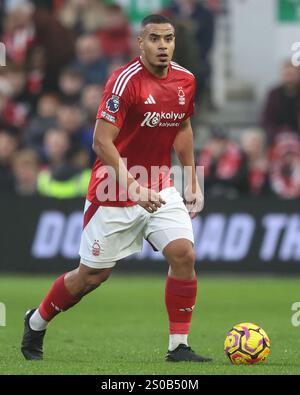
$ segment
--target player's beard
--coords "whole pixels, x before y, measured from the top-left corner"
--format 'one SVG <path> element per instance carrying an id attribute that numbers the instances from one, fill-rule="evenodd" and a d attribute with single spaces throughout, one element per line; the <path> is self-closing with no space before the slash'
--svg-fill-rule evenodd
<path id="1" fill-rule="evenodd" d="M 166 64 L 154 66 L 159 70 L 166 70 L 164 69 L 168 68 L 169 64 L 169 62 Z"/>
<path id="2" fill-rule="evenodd" d="M 152 69 L 153 71 L 159 75 L 160 74 L 164 74 L 165 70 L 168 69 L 171 59 L 168 55 L 168 57 L 165 62 L 163 62 L 158 59 L 157 59 L 156 55 L 152 55 L 154 56 L 148 56 L 150 57 L 145 56 L 145 61 L 146 59 L 148 64 Z"/>
<path id="3" fill-rule="evenodd" d="M 167 62 L 156 64 L 152 63 L 152 67 L 156 68 L 158 71 L 162 71 L 169 67 L 170 62 L 169 58 L 168 60 L 165 61 Z"/>

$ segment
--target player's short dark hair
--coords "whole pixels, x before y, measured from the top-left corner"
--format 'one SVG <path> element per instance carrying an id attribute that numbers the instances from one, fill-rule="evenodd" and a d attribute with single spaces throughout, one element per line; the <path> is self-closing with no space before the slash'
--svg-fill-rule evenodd
<path id="1" fill-rule="evenodd" d="M 153 15 L 149 15 L 144 18 L 141 23 L 142 28 L 149 24 L 162 24 L 166 23 L 171 24 L 175 29 L 174 23 L 167 17 L 163 15 L 155 14 L 151 14 Z"/>

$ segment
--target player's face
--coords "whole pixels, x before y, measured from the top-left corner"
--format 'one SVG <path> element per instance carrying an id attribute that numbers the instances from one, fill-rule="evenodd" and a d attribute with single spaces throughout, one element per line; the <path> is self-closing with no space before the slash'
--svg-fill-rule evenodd
<path id="1" fill-rule="evenodd" d="M 172 58 L 175 47 L 175 34 L 174 29 L 172 25 L 168 23 L 164 24 L 147 24 L 139 38 L 139 43 L 142 55 L 151 66 L 164 68 L 168 66 Z"/>

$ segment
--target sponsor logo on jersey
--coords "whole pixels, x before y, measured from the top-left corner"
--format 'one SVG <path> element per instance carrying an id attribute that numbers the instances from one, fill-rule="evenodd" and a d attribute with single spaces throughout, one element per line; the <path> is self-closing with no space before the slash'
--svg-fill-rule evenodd
<path id="1" fill-rule="evenodd" d="M 182 87 L 178 87 L 178 96 L 179 104 L 181 105 L 185 105 L 185 94 Z"/>
<path id="2" fill-rule="evenodd" d="M 120 102 L 119 101 L 119 97 L 115 95 L 111 95 L 113 96 L 107 100 L 106 104 L 106 108 L 109 112 L 114 113 L 116 113 L 119 109 Z"/>
<path id="3" fill-rule="evenodd" d="M 176 113 L 172 111 L 173 112 L 146 112 L 144 115 L 145 118 L 141 124 L 142 127 L 146 126 L 150 127 L 154 127 L 158 126 L 163 127 L 175 127 L 180 126 L 180 121 L 184 118 L 185 114 L 186 113 Z"/>
<path id="4" fill-rule="evenodd" d="M 95 256 L 99 256 L 100 254 L 100 245 L 98 240 L 95 240 L 92 247 L 92 255 Z"/>

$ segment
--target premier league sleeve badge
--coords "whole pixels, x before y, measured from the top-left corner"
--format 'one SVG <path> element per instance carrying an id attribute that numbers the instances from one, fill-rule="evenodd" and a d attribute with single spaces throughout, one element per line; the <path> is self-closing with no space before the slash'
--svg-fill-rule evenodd
<path id="1" fill-rule="evenodd" d="M 116 113 L 119 109 L 120 104 L 119 97 L 115 95 L 112 95 L 106 102 L 106 109 L 111 113 Z"/>

